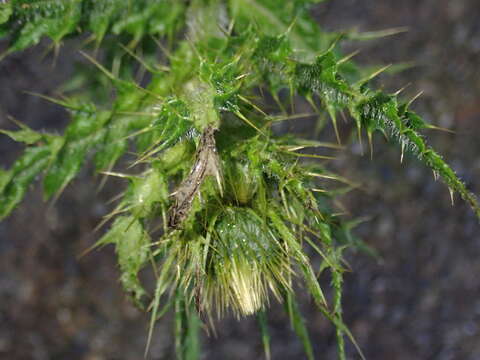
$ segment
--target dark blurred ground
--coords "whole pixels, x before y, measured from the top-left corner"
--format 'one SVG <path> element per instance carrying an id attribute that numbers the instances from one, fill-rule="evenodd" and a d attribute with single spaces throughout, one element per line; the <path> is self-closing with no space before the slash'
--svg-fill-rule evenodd
<path id="1" fill-rule="evenodd" d="M 344 203 L 354 216 L 371 216 L 371 220 L 357 228 L 357 234 L 382 255 L 382 262 L 361 253 L 352 253 L 348 256 L 353 272 L 345 278 L 345 318 L 368 359 L 405 359 L 480 360 L 480 251 L 479 224 L 470 210 L 459 199 L 451 207 L 448 190 L 414 159 L 408 158 L 400 165 L 400 150 L 378 138 L 375 143 L 374 161 L 360 154 L 358 144 L 352 145 L 334 165 L 337 171 L 363 183 L 363 187 L 345 198 Z M 40 189 L 36 187 L 11 217 L 0 224 L 0 359 L 24 360 L 35 359 L 129 360 L 142 358 L 145 342 L 147 317 L 133 308 L 124 297 L 117 280 L 118 274 L 112 249 L 106 248 L 78 260 L 78 255 L 99 236 L 91 232 L 107 209 L 105 202 L 119 190 L 113 183 L 97 195 L 95 183 L 86 170 L 52 207 L 42 202 Z M 395 90 L 411 83 L 405 94 L 411 96 L 423 89 L 424 94 L 414 107 L 432 123 L 455 130 L 456 134 L 428 132 L 430 141 L 445 157 L 474 192 L 480 193 L 480 131 L 477 124 L 480 120 L 480 4 L 477 0 L 450 1 L 446 0 L 338 0 L 319 5 L 314 13 L 320 24 L 328 29 L 357 28 L 364 31 L 407 25 L 409 33 L 355 46 L 363 48 L 358 60 L 365 64 L 414 61 L 418 66 L 395 76 L 382 78 L 387 90 Z M 54 69 L 48 56 L 42 62 L 39 50 L 29 50 L 0 62 L 0 128 L 11 127 L 4 115 L 11 114 L 34 128 L 61 129 L 67 116 L 60 108 L 21 92 L 27 90 L 48 94 L 73 72 L 68 58 L 73 51 L 66 45 Z M 218 338 L 204 338 L 204 359 L 260 359 L 261 347 L 254 320 L 225 319 L 217 326 Z M 293 335 L 279 305 L 271 304 L 272 359 L 304 359 L 301 345 Z M 334 359 L 335 348 L 332 328 L 306 299 L 303 304 L 318 359 Z M 174 359 L 169 318 L 157 325 L 150 359 Z M 3 136 L 0 140 L 1 163 L 6 166 L 19 154 L 21 148 Z M 353 130 L 344 124 L 340 130 L 345 137 Z M 358 358 L 353 349 L 348 349 L 352 359 Z"/>

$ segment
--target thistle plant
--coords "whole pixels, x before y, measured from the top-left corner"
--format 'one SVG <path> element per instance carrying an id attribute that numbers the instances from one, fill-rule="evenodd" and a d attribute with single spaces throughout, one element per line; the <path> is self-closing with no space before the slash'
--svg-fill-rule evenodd
<path id="1" fill-rule="evenodd" d="M 267 313 L 271 299 L 283 303 L 293 328 L 303 343 L 307 359 L 314 359 L 312 345 L 295 297 L 300 284 L 310 294 L 317 307 L 336 329 L 339 359 L 345 359 L 345 338 L 355 343 L 354 336 L 342 319 L 342 276 L 348 268 L 341 254 L 359 241 L 353 241 L 348 220 L 337 213 L 333 201 L 355 184 L 328 170 L 328 163 L 342 147 L 336 120 L 340 113 L 354 122 L 360 143 L 365 135 L 371 147 L 373 134 L 380 133 L 400 147 L 402 156 L 408 152 L 433 171 L 434 177 L 443 180 L 452 194 L 459 194 L 480 218 L 479 203 L 438 153 L 428 146 L 421 130 L 433 127 L 410 109 L 411 101 L 400 99 L 400 92 L 391 94 L 371 88 L 371 82 L 385 67 L 369 73 L 352 61 L 353 55 L 343 55 L 340 48 L 341 41 L 383 36 L 389 33 L 324 32 L 310 17 L 308 11 L 315 0 L 191 0 L 135 1 L 113 0 L 13 0 L 0 3 L 0 35 L 9 39 L 9 46 L 3 57 L 34 45 L 47 36 L 55 52 L 70 38 L 80 37 L 88 66 L 81 65 L 75 78 L 57 98 L 36 94 L 67 109 L 71 120 L 62 135 L 33 130 L 16 120 L 20 130 L 0 132 L 26 145 L 25 151 L 9 170 L 0 170 L 0 218 L 7 217 L 20 202 L 35 179 L 42 174 L 45 199 L 57 198 L 91 157 L 98 173 L 123 178 L 126 185 L 110 214 L 101 222 L 110 228 L 93 247 L 113 244 L 118 258 L 120 282 L 134 304 L 151 313 L 146 349 L 153 335 L 155 323 L 170 309 L 175 313 L 176 352 L 179 359 L 195 359 L 200 355 L 198 335 L 202 327 L 214 327 L 215 319 L 230 312 L 239 317 L 257 315 L 267 359 L 270 355 Z M 317 117 L 329 116 L 338 142 L 327 143 L 277 131 L 279 123 L 302 116 L 293 110 L 297 98 L 306 99 Z M 141 282 L 138 274 L 149 267 L 156 276 L 153 290 Z M 328 297 L 318 279 L 323 272 L 332 278 Z M 312 255 L 321 257 L 321 267 L 312 266 Z"/>

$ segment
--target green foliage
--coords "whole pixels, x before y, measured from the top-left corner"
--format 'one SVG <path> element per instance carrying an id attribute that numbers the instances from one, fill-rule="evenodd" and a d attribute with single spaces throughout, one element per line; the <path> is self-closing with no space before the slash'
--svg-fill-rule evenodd
<path id="1" fill-rule="evenodd" d="M 141 299 L 146 294 L 138 278 L 137 274 L 145 265 L 149 258 L 149 250 L 150 242 L 149 235 L 146 233 L 140 220 L 132 216 L 122 216 L 116 218 L 109 232 L 99 240 L 99 244 L 115 244 L 120 269 L 122 274 L 120 279 L 125 290 L 131 294 L 137 305 L 141 305 Z"/>
<path id="2" fill-rule="evenodd" d="M 150 35 L 172 36 L 182 26 L 185 14 L 186 2 L 173 0 L 161 1 L 138 0 L 134 1 L 112 0 L 12 0 L 0 6 L 0 31 L 11 33 L 12 41 L 7 53 L 21 50 L 38 43 L 43 36 L 50 37 L 57 46 L 65 37 L 73 34 L 90 33 L 93 39 L 99 44 L 106 34 L 127 35 L 132 38 L 132 42 L 137 43 L 145 36 Z"/>
<path id="3" fill-rule="evenodd" d="M 0 217 L 2 218 L 8 215 L 22 200 L 29 186 L 38 174 L 47 167 L 50 153 L 48 146 L 36 146 L 38 147 L 28 148 L 20 158 L 16 161 L 11 170 L 7 171 L 2 171 L 0 174 L 1 183 L 0 208 Z"/>
<path id="4" fill-rule="evenodd" d="M 324 163 L 340 146 L 273 133 L 272 124 L 291 118 L 286 110 L 292 103 L 281 96 L 282 90 L 306 98 L 318 114 L 329 114 L 336 132 L 336 115 L 343 111 L 350 114 L 361 138 L 364 131 L 370 141 L 377 130 L 398 143 L 403 151 L 413 154 L 447 184 L 451 191 L 459 193 L 480 217 L 480 209 L 476 199 L 419 132 L 430 126 L 395 95 L 370 89 L 369 84 L 379 71 L 368 75 L 339 51 L 338 43 L 343 38 L 361 38 L 360 34 L 323 32 L 307 14 L 313 1 L 235 0 L 155 1 L 91 0 L 14 0 L 0 5 L 0 33 L 11 39 L 7 54 L 37 44 L 42 37 L 49 37 L 56 47 L 65 37 L 87 33 L 104 52 L 105 64 L 84 53 L 94 68 L 79 72 L 78 82 L 98 84 L 84 91 L 71 84 L 75 94 L 62 100 L 46 98 L 69 110 L 71 120 L 62 137 L 34 131 L 22 124 L 19 131 L 1 131 L 16 141 L 26 143 L 26 150 L 10 170 L 0 170 L 0 219 L 10 214 L 36 177 L 42 174 L 46 198 L 59 194 L 76 176 L 91 155 L 98 171 L 107 176 L 118 176 L 126 180 L 126 188 L 114 210 L 104 219 L 113 223 L 96 245 L 115 245 L 123 286 L 137 305 L 152 311 L 148 341 L 150 345 L 155 322 L 172 307 L 175 312 L 176 351 L 179 359 L 198 359 L 200 321 L 232 311 L 238 317 L 257 313 L 266 357 L 271 352 L 266 313 L 271 297 L 284 303 L 293 328 L 303 344 L 308 360 L 315 357 L 306 326 L 294 296 L 297 284 L 302 282 L 320 311 L 336 327 L 339 359 L 346 359 L 344 337 L 355 340 L 342 319 L 343 250 L 358 245 L 350 233 L 353 224 L 335 214 L 331 200 L 355 185 L 329 171 Z M 139 273 L 151 263 L 156 279 L 153 295 L 140 280 Z M 128 150 L 135 156 L 129 169 L 113 171 Z M 317 278 L 325 271 L 331 278 L 331 300 Z M 143 88 L 135 80 L 136 60 L 148 75 Z M 257 95 L 269 93 L 278 105 L 274 108 Z M 314 269 L 310 256 L 321 256 L 321 268 Z M 307 153 L 307 149 L 324 149 L 329 156 Z M 332 180 L 348 185 L 340 189 L 330 186 Z M 112 90 L 117 96 L 107 101 Z M 156 56 L 160 47 L 164 56 Z"/>

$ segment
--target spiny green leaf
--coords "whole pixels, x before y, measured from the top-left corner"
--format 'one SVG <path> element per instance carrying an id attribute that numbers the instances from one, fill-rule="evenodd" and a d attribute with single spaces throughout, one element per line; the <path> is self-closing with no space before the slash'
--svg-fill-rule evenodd
<path id="1" fill-rule="evenodd" d="M 258 312 L 265 353 L 269 356 L 269 336 L 264 312 L 271 294 L 285 303 L 293 328 L 300 338 L 309 360 L 314 356 L 306 327 L 294 298 L 294 272 L 298 272 L 319 310 L 336 327 L 339 358 L 345 359 L 344 336 L 355 342 L 342 317 L 343 249 L 351 242 L 341 230 L 347 223 L 335 215 L 331 202 L 339 192 L 329 191 L 314 182 L 322 178 L 339 180 L 353 187 L 352 183 L 328 172 L 323 164 L 301 163 L 300 156 L 323 156 L 299 153 L 309 144 L 289 136 L 279 136 L 271 126 L 275 118 L 294 120 L 287 108 L 296 94 L 303 95 L 320 116 L 330 115 L 337 135 L 336 121 L 339 111 L 350 111 L 359 131 L 365 130 L 370 140 L 374 132 L 383 132 L 441 176 L 451 189 L 459 192 L 480 213 L 476 199 L 437 153 L 428 146 L 419 131 L 430 126 L 408 108 L 412 102 L 400 103 L 396 96 L 369 89 L 369 84 L 379 71 L 367 75 L 347 57 L 338 56 L 338 41 L 353 34 L 323 33 L 307 13 L 314 0 L 279 1 L 275 0 L 151 1 L 95 0 L 13 0 L 0 8 L 0 35 L 11 35 L 10 52 L 37 43 L 44 35 L 53 39 L 55 46 L 68 34 L 89 33 L 98 46 L 103 42 L 102 61 L 85 54 L 100 72 L 85 73 L 83 84 L 96 83 L 96 89 L 89 88 L 78 96 L 93 100 L 95 107 L 75 100 L 53 101 L 69 109 L 72 119 L 63 136 L 40 134 L 23 127 L 17 132 L 2 132 L 31 146 L 9 171 L 0 170 L 0 217 L 6 215 L 19 202 L 35 175 L 46 169 L 45 191 L 48 196 L 57 193 L 76 176 L 90 153 L 95 153 L 97 169 L 110 170 L 134 142 L 133 164 L 142 168 L 136 176 L 106 171 L 129 179 L 129 184 L 116 208 L 104 221 L 114 219 L 111 229 L 96 245 L 115 243 L 122 284 L 140 306 L 145 293 L 137 274 L 151 259 L 156 280 L 147 345 L 148 350 L 156 321 L 174 304 L 178 358 L 190 360 L 199 357 L 198 333 L 200 321 L 195 311 L 205 311 L 210 317 L 214 307 L 220 315 L 229 308 L 238 316 Z M 168 222 L 178 191 L 169 196 L 170 189 L 192 188 L 187 218 L 178 229 Z M 308 254 L 311 247 L 323 258 L 320 272 L 327 269 L 331 272 L 333 298 L 327 302 Z M 221 193 L 207 175 L 212 172 L 211 166 L 226 185 Z M 208 141 L 195 147 L 196 137 L 206 129 L 212 130 Z M 277 108 L 267 106 L 261 95 L 269 90 L 277 104 Z M 162 229 L 158 242 L 150 242 L 149 227 Z M 290 99 L 283 99 L 283 90 L 289 90 Z M 117 44 L 118 39 L 128 42 L 127 46 Z M 217 161 L 210 166 L 212 153 Z M 154 40 L 150 35 L 166 35 Z M 135 65 L 126 53 L 139 62 Z"/>
<path id="2" fill-rule="evenodd" d="M 8 215 L 23 198 L 30 184 L 40 172 L 44 170 L 48 163 L 50 152 L 50 148 L 45 145 L 25 149 L 24 153 L 14 164 L 10 171 L 2 173 L 2 181 L 3 185 L 1 189 L 0 198 L 0 219 L 2 219 Z"/>
<path id="3" fill-rule="evenodd" d="M 200 344 L 199 339 L 200 335 L 199 332 L 201 323 L 198 316 L 193 309 L 185 300 L 184 296 L 179 289 L 177 290 L 175 298 L 175 329 L 176 355 L 178 360 L 197 360 L 200 356 Z"/>
<path id="4" fill-rule="evenodd" d="M 324 295 L 309 261 L 309 260 L 303 250 L 299 240 L 295 238 L 295 235 L 291 232 L 278 214 L 276 209 L 272 207 L 268 210 L 268 215 L 271 220 L 273 225 L 284 240 L 292 250 L 292 256 L 297 262 L 301 269 L 309 291 L 316 303 L 320 307 L 325 307 L 327 303 Z"/>
<path id="5" fill-rule="evenodd" d="M 375 92 L 364 101 L 359 102 L 352 114 L 370 129 L 382 131 L 398 142 L 406 151 L 410 152 L 442 178 L 442 179 L 452 191 L 458 192 L 464 200 L 468 202 L 479 218 L 480 216 L 480 207 L 476 198 L 477 197 L 467 190 L 464 184 L 442 158 L 430 147 L 426 143 L 423 136 L 416 132 L 416 129 L 426 125 L 420 117 L 410 111 L 405 111 L 405 108 L 398 105 L 396 97 L 379 92 Z"/>
<path id="6" fill-rule="evenodd" d="M 262 342 L 264 350 L 264 352 L 266 360 L 270 360 L 271 358 L 270 343 L 270 335 L 268 329 L 267 318 L 266 314 L 264 310 L 260 310 L 257 314 L 257 318 L 261 334 Z"/>
<path id="7" fill-rule="evenodd" d="M 422 135 L 415 130 L 427 126 L 420 117 L 408 110 L 407 106 L 398 104 L 396 96 L 386 94 L 380 91 L 371 91 L 363 85 L 358 87 L 348 84 L 338 72 L 338 62 L 331 50 L 316 59 L 315 63 L 309 64 L 298 63 L 294 69 L 294 76 L 301 91 L 306 95 L 310 93 L 316 94 L 323 101 L 329 112 L 334 113 L 347 107 L 356 122 L 358 130 L 365 128 L 370 139 L 373 131 L 380 131 L 396 140 L 405 149 L 413 154 L 442 178 L 451 190 L 459 193 L 465 199 L 480 218 L 480 207 L 474 194 L 468 191 L 463 183 L 437 153 L 427 145 Z"/>
<path id="8" fill-rule="evenodd" d="M 166 203 L 169 195 L 168 190 L 168 186 L 162 173 L 159 170 L 153 169 L 143 177 L 139 178 L 132 178 L 131 183 L 131 196 L 128 200 L 128 207 L 132 210 L 130 210 L 133 215 L 138 218 L 143 218 L 151 215 L 156 204 Z"/>
<path id="9" fill-rule="evenodd" d="M 31 1 L 23 0 L 16 0 L 12 4 L 14 12 L 10 20 L 12 24 L 13 36 L 13 40 L 8 51 L 11 52 L 21 50 L 29 46 L 37 44 L 44 35 L 49 36 L 53 41 L 58 43 L 65 35 L 74 31 L 81 17 L 81 0 L 65 0 L 63 1 L 53 0 Z M 17 19 L 17 23 L 12 22 Z"/>
<path id="10" fill-rule="evenodd" d="M 342 78 L 338 76 L 338 67 L 337 62 L 333 53 L 330 51 L 325 54 L 316 58 L 315 62 L 311 64 L 298 63 L 295 68 L 295 78 L 298 83 L 299 90 L 305 94 L 314 93 L 318 95 L 325 103 L 325 104 L 334 108 L 343 107 L 347 105 L 351 96 L 348 84 Z"/>
<path id="11" fill-rule="evenodd" d="M 95 155 L 95 163 L 97 170 L 101 170 L 110 169 L 127 150 L 128 144 L 127 136 L 132 132 L 132 125 L 135 119 L 130 116 L 116 116 L 109 119 L 104 127 L 104 136 L 99 141 L 99 148 Z"/>
<path id="12" fill-rule="evenodd" d="M 18 51 L 38 43 L 43 36 L 48 36 L 57 44 L 66 36 L 77 31 L 93 33 L 98 45 L 109 31 L 115 34 L 128 34 L 132 36 L 135 43 L 139 42 L 144 35 L 166 35 L 172 38 L 175 32 L 179 30 L 184 18 L 185 3 L 174 0 L 155 1 L 139 0 L 132 2 L 121 0 L 12 0 L 6 4 L 0 4 L 0 24 L 7 24 L 6 33 L 12 34 L 12 40 L 8 52 Z"/>
<path id="13" fill-rule="evenodd" d="M 184 85 L 184 97 L 190 110 L 196 127 L 202 132 L 207 126 L 212 126 L 215 128 L 219 128 L 219 118 L 214 103 L 214 89 L 207 84 L 197 79 L 193 79 Z"/>
<path id="14" fill-rule="evenodd" d="M 309 15 L 308 8 L 313 1 L 297 0 L 285 2 L 280 7 L 277 0 L 230 0 L 229 2 L 233 17 L 236 21 L 236 26 L 241 32 L 253 23 L 259 28 L 260 33 L 276 36 L 286 34 L 297 51 L 305 56 L 310 57 L 316 53 L 323 50 L 328 47 L 332 34 L 322 32 Z"/>
<path id="15" fill-rule="evenodd" d="M 145 351 L 145 355 L 147 354 L 150 346 L 154 328 L 155 324 L 158 319 L 158 317 L 160 306 L 160 301 L 162 296 L 167 289 L 169 285 L 170 279 L 170 272 L 175 260 L 174 256 L 167 256 L 164 263 L 162 265 L 161 270 L 156 282 L 154 297 L 151 304 L 152 313 L 151 315 L 149 328 L 146 346 Z"/>
<path id="16" fill-rule="evenodd" d="M 303 316 L 301 314 L 297 304 L 293 295 L 288 291 L 284 298 L 286 311 L 289 316 L 292 327 L 302 343 L 304 350 L 308 360 L 313 360 L 315 359 L 312 346 L 309 335 L 308 330 L 304 322 Z"/>
<path id="17" fill-rule="evenodd" d="M 28 145 L 34 144 L 35 143 L 39 141 L 43 138 L 43 135 L 30 129 L 21 129 L 23 130 L 14 131 L 0 130 L 0 133 L 4 134 L 8 136 L 14 140 L 18 142 L 22 142 Z"/>
<path id="18" fill-rule="evenodd" d="M 139 152 L 148 156 L 152 156 L 174 145 L 190 130 L 193 128 L 193 123 L 190 118 L 190 112 L 186 104 L 182 101 L 174 98 L 165 101 L 161 106 L 160 111 L 151 118 L 148 125 L 142 130 L 137 138 L 137 147 Z"/>
<path id="19" fill-rule="evenodd" d="M 122 5 L 122 2 L 113 0 L 105 0 L 99 1 L 92 0 L 88 1 L 83 1 L 83 10 L 84 16 L 88 16 L 88 23 L 91 30 L 95 35 L 97 43 L 100 43 L 103 39 L 107 32 L 111 23 L 117 19 L 119 11 Z"/>
<path id="20" fill-rule="evenodd" d="M 145 292 L 138 278 L 138 274 L 148 260 L 149 254 L 150 238 L 140 222 L 140 221 L 130 216 L 117 217 L 110 229 L 99 241 L 96 245 L 114 244 L 121 272 L 120 280 L 126 292 L 132 294 L 132 298 L 138 306 L 142 306 L 141 300 Z"/>
<path id="21" fill-rule="evenodd" d="M 107 121 L 110 116 L 108 112 L 102 113 L 98 113 L 94 110 L 88 110 L 84 111 L 78 111 L 74 112 L 72 121 L 67 128 L 63 139 L 64 143 L 55 155 L 52 160 L 44 180 L 44 188 L 46 196 L 49 197 L 58 192 L 61 192 L 65 187 L 79 172 L 84 162 L 89 151 L 102 139 L 104 132 L 102 125 Z"/>

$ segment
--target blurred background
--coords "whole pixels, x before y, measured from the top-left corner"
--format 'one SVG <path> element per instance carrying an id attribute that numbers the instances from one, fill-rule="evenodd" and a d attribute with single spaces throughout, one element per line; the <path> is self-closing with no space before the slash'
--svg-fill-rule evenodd
<path id="1" fill-rule="evenodd" d="M 346 275 L 344 302 L 345 319 L 368 359 L 403 359 L 480 360 L 480 225 L 468 207 L 458 198 L 452 207 L 447 186 L 434 180 L 431 172 L 409 156 L 400 164 L 400 149 L 376 137 L 372 162 L 368 154 L 362 156 L 358 143 L 351 143 L 332 165 L 334 170 L 361 183 L 362 187 L 341 199 L 351 217 L 370 217 L 356 229 L 356 234 L 380 254 L 379 260 L 360 252 L 350 251 L 347 257 L 353 271 Z M 92 231 L 109 208 L 105 202 L 120 190 L 114 181 L 101 191 L 87 168 L 54 205 L 44 203 L 39 185 L 32 189 L 21 206 L 6 220 L 0 223 L 0 358 L 13 360 L 48 359 L 117 360 L 143 359 L 148 317 L 131 306 L 121 290 L 113 248 L 106 248 L 79 259 L 78 255 L 101 235 Z M 394 76 L 383 76 L 381 82 L 386 90 L 393 91 L 412 83 L 405 91 L 405 97 L 424 91 L 413 108 L 433 124 L 454 130 L 455 134 L 431 131 L 427 133 L 431 144 L 445 157 L 473 192 L 480 194 L 480 12 L 479 0 L 333 0 L 316 6 L 312 12 L 320 25 L 329 30 L 352 29 L 367 31 L 406 26 L 410 31 L 396 36 L 364 43 L 346 44 L 345 51 L 362 49 L 356 60 L 365 66 L 413 61 L 416 66 Z M 38 130 L 61 131 L 67 121 L 67 114 L 61 108 L 23 92 L 27 90 L 49 95 L 74 72 L 70 57 L 75 56 L 75 45 L 66 42 L 54 67 L 43 46 L 8 57 L 0 63 L 0 128 L 12 128 L 5 115 L 11 115 Z M 255 319 L 226 318 L 217 325 L 217 336 L 203 337 L 204 359 L 262 359 L 262 348 Z M 292 332 L 280 304 L 272 303 L 269 317 L 272 340 L 272 359 L 305 359 L 301 344 Z M 306 297 L 301 304 L 308 323 L 317 359 L 335 359 L 335 340 L 332 326 L 325 320 Z M 174 359 L 171 320 L 168 316 L 156 328 L 153 345 L 148 359 Z M 0 137 L 0 166 L 9 167 L 23 148 L 4 137 Z M 341 124 L 340 131 L 345 139 L 352 131 L 351 124 Z M 349 345 L 349 358 L 358 359 L 354 349 Z"/>

